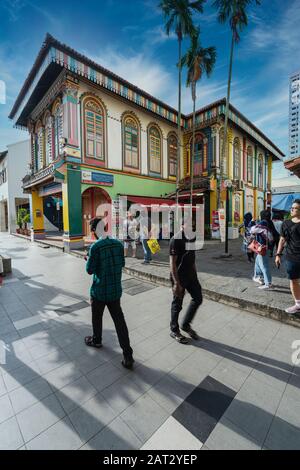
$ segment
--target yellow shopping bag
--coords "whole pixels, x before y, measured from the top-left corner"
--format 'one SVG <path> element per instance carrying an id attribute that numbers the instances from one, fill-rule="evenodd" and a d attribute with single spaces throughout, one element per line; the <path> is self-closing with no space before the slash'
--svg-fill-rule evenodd
<path id="1" fill-rule="evenodd" d="M 148 246 L 152 254 L 156 254 L 156 253 L 160 252 L 160 246 L 157 240 L 155 239 L 151 239 L 147 241 Z"/>

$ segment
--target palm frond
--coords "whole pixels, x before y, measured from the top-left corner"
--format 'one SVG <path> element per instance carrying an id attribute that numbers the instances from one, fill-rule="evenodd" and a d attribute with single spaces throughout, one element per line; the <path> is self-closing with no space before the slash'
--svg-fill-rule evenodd
<path id="1" fill-rule="evenodd" d="M 203 13 L 204 9 L 203 6 L 206 1 L 207 0 L 199 0 L 197 1 L 193 1 L 189 2 L 189 6 L 191 9 L 200 13 Z"/>
<path id="2" fill-rule="evenodd" d="M 261 5 L 261 0 L 213 0 L 213 7 L 217 9 L 218 13 L 218 19 L 220 23 L 224 23 L 228 21 L 230 25 L 235 42 L 239 42 L 240 38 L 240 34 L 244 28 L 248 25 L 248 21 L 247 10 L 249 6 L 253 3 L 257 5 Z"/>
<path id="3" fill-rule="evenodd" d="M 173 30 L 178 35 L 178 39 L 182 39 L 182 37 L 186 36 L 190 36 L 194 34 L 195 29 L 193 21 L 193 12 L 203 12 L 203 5 L 206 0 L 191 1 L 187 0 L 161 0 L 159 3 L 159 8 L 161 9 L 165 19 L 165 29 L 168 36 Z"/>
<path id="4" fill-rule="evenodd" d="M 197 28 L 194 36 L 191 37 L 190 47 L 182 59 L 182 66 L 187 66 L 187 81 L 186 83 L 187 87 L 200 80 L 203 74 L 210 76 L 213 70 L 216 60 L 216 47 L 202 48 L 200 41 L 200 32 L 199 28 Z"/>

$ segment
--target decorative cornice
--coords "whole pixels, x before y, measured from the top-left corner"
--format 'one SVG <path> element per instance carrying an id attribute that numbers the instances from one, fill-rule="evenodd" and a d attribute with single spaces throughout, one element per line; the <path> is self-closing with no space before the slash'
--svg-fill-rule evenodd
<path id="1" fill-rule="evenodd" d="M 56 98 L 62 91 L 65 83 L 66 77 L 66 72 L 67 71 L 63 70 L 56 80 L 34 110 L 32 112 L 30 116 L 30 118 L 34 121 L 42 117 L 43 113 L 46 111 Z"/>
<path id="2" fill-rule="evenodd" d="M 40 171 L 29 177 L 25 177 L 23 181 L 23 188 L 25 189 L 37 183 L 37 182 L 41 182 L 46 179 L 54 175 L 55 171 L 55 166 L 56 165 L 52 164 L 46 168 Z"/>

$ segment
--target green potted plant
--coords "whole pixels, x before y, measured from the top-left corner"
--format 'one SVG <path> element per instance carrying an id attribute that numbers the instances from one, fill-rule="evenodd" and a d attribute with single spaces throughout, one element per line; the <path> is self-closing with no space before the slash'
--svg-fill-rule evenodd
<path id="1" fill-rule="evenodd" d="M 17 233 L 24 234 L 23 223 L 24 225 L 24 218 L 27 214 L 27 210 L 23 208 L 21 208 L 18 210 L 17 217 L 17 224 L 19 228 L 18 230 L 17 228 Z"/>
<path id="2" fill-rule="evenodd" d="M 23 218 L 24 230 L 24 234 L 28 236 L 30 235 L 30 230 L 28 230 L 28 225 L 30 222 L 30 214 L 28 211 L 25 216 Z"/>

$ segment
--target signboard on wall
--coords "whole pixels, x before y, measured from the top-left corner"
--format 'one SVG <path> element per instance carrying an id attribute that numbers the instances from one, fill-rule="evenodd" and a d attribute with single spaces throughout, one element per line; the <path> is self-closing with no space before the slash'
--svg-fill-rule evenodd
<path id="1" fill-rule="evenodd" d="M 119 238 L 120 226 L 120 202 L 119 197 L 117 200 L 113 200 L 112 203 L 112 219 L 113 223 L 115 226 L 115 232 L 114 237 L 115 235 L 118 239 Z"/>
<path id="2" fill-rule="evenodd" d="M 44 197 L 56 194 L 62 192 L 62 184 L 60 183 L 52 183 L 47 185 L 46 185 L 39 189 L 39 197 Z"/>
<path id="3" fill-rule="evenodd" d="M 83 183 L 87 183 L 98 184 L 104 186 L 113 186 L 114 184 L 114 175 L 106 173 L 102 173 L 95 171 L 91 171 L 83 170 L 82 173 L 82 181 Z"/>
<path id="4" fill-rule="evenodd" d="M 219 222 L 220 230 L 221 242 L 225 242 L 226 234 L 226 222 L 225 209 L 219 209 Z"/>
<path id="5" fill-rule="evenodd" d="M 219 212 L 217 211 L 212 211 L 212 238 L 220 238 L 220 233 L 219 216 Z"/>

